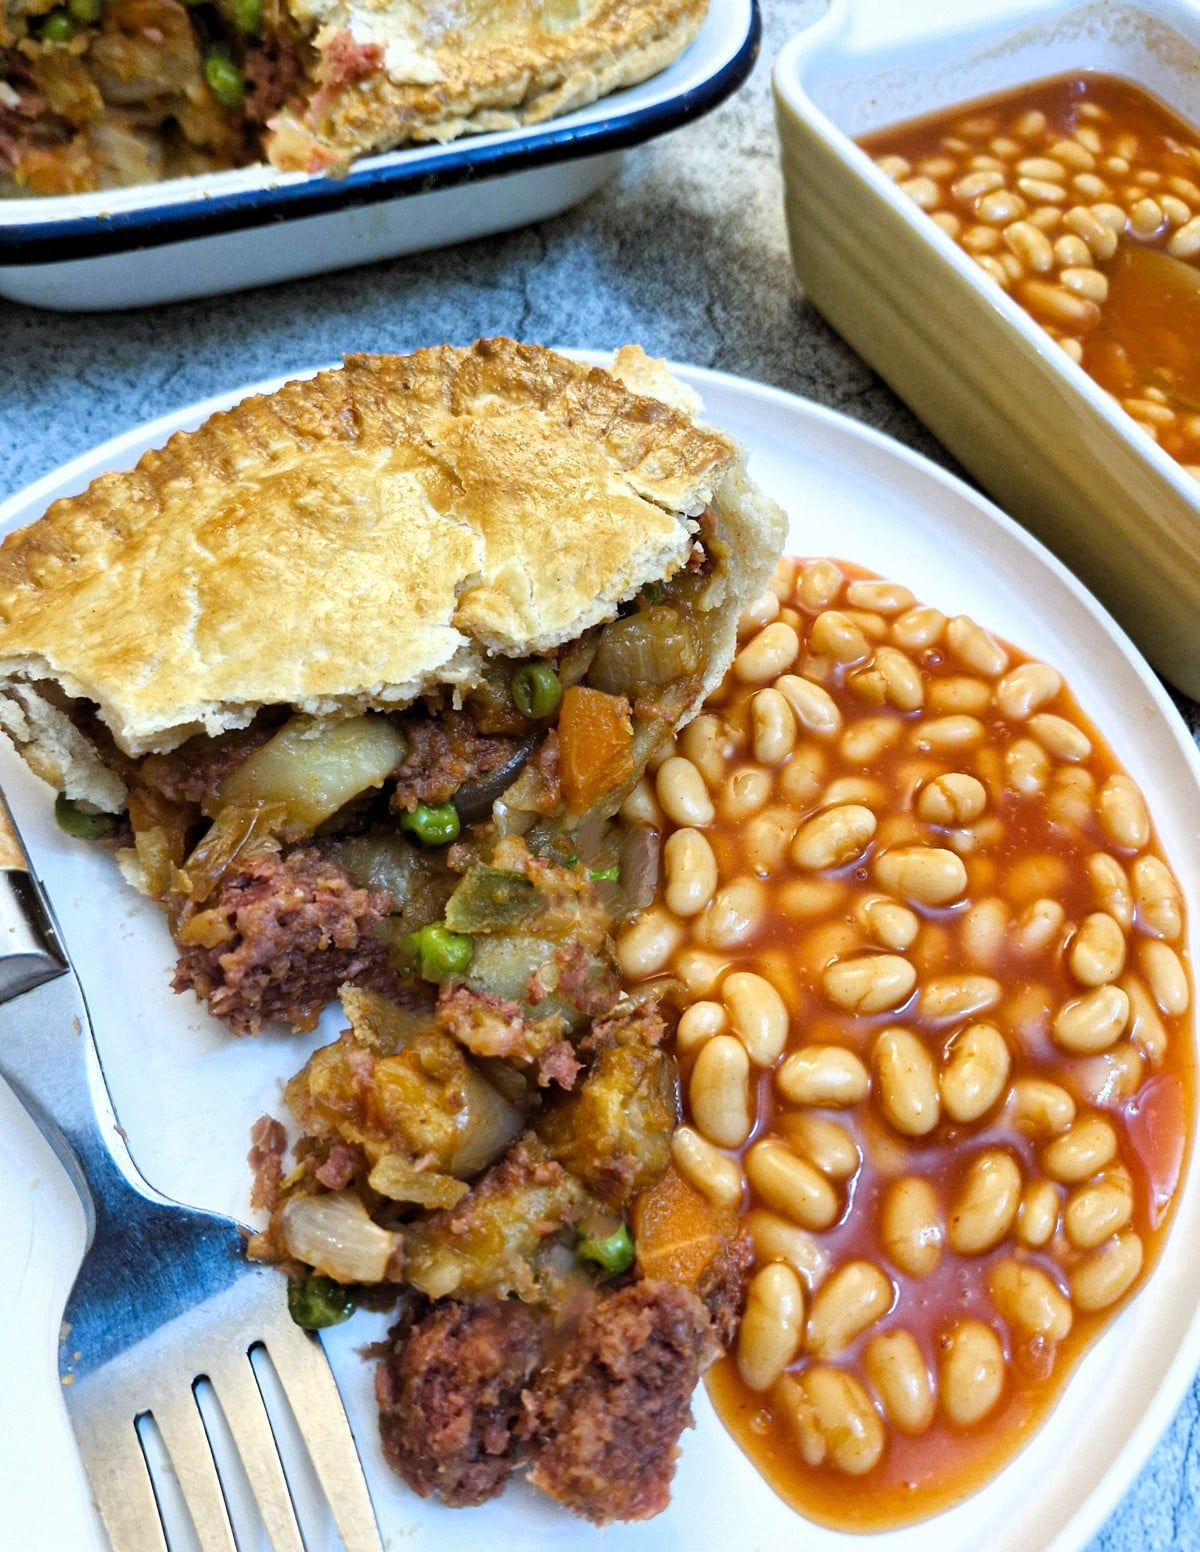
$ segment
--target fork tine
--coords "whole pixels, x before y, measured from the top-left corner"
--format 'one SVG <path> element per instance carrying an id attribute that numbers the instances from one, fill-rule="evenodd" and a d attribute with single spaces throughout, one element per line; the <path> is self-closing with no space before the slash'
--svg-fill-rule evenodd
<path id="1" fill-rule="evenodd" d="M 121 1427 L 113 1428 L 111 1417 L 104 1413 L 92 1416 L 76 1414 L 73 1420 L 80 1449 L 98 1509 L 112 1546 L 119 1550 L 137 1548 L 139 1552 L 168 1552 L 159 1510 L 148 1467 L 132 1416 Z"/>
<path id="2" fill-rule="evenodd" d="M 383 1552 L 382 1545 L 362 1466 L 330 1366 L 318 1341 L 286 1318 L 277 1323 L 264 1346 L 299 1427 L 315 1471 L 347 1552 Z"/>
<path id="3" fill-rule="evenodd" d="M 219 1363 L 209 1363 L 208 1378 L 234 1440 L 252 1491 L 262 1516 L 273 1552 L 304 1552 L 304 1546 L 291 1495 L 282 1467 L 278 1449 L 248 1355 L 236 1353 Z"/>
<path id="4" fill-rule="evenodd" d="M 237 1552 L 231 1524 L 213 1459 L 211 1448 L 195 1398 L 189 1384 L 180 1386 L 177 1393 L 155 1404 L 151 1414 L 161 1436 L 203 1552 Z"/>

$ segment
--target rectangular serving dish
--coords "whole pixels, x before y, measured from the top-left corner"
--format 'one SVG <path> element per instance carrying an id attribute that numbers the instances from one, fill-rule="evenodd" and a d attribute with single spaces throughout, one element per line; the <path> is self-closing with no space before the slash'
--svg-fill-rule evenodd
<path id="1" fill-rule="evenodd" d="M 920 6 L 898 6 L 894 0 L 833 0 L 829 13 L 782 51 L 773 74 L 794 271 L 810 300 L 919 416 L 994 498 L 1049 545 L 1110 608 L 1161 672 L 1192 697 L 1200 697 L 1200 485 L 1163 451 L 945 234 L 880 172 L 851 137 L 1039 79 L 1084 70 L 1121 75 L 1155 94 L 1182 117 L 1200 126 L 1200 7 L 1188 0 L 972 0 L 927 0 Z"/>
<path id="2" fill-rule="evenodd" d="M 616 172 L 621 152 L 703 115 L 736 90 L 754 65 L 760 36 L 759 0 L 715 0 L 695 41 L 672 66 L 648 80 L 549 123 L 399 150 L 357 161 L 345 176 L 281 172 L 266 165 L 82 195 L 0 199 L 0 297 L 62 311 L 115 309 L 217 294 L 419 251 L 507 230 L 554 214 L 586 198 Z"/>

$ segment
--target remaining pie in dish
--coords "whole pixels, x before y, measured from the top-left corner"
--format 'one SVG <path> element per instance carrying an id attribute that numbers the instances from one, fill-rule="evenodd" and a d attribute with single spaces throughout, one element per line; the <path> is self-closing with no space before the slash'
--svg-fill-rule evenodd
<path id="1" fill-rule="evenodd" d="M 5 0 L 0 7 L 0 194 L 68 194 L 268 161 L 279 168 L 312 172 L 344 168 L 355 158 L 408 143 L 436 141 L 545 121 L 647 78 L 668 66 L 693 41 L 707 11 L 707 0 L 307 0 L 205 0 L 195 5 L 166 0 Z"/>

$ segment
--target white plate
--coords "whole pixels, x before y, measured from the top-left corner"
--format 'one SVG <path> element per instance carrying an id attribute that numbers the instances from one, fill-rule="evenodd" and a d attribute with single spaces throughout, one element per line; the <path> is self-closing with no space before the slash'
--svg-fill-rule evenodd
<path id="1" fill-rule="evenodd" d="M 704 396 L 708 416 L 749 446 L 754 477 L 790 511 L 793 552 L 844 556 L 912 586 L 921 598 L 949 612 L 966 611 L 1022 648 L 1057 665 L 1148 798 L 1166 855 L 1183 881 L 1200 880 L 1200 760 L 1185 727 L 1136 650 L 1070 574 L 996 508 L 915 454 L 845 418 L 772 389 L 697 369 L 677 368 Z M 264 1110 L 280 1111 L 279 1083 L 340 1026 L 335 1012 L 314 1036 L 231 1040 L 191 1001 L 168 992 L 173 952 L 161 914 L 121 885 L 109 857 L 65 838 L 54 829 L 47 792 L 11 753 L 2 752 L 0 774 L 83 980 L 115 1103 L 143 1172 L 161 1189 L 188 1202 L 244 1216 L 248 1182 L 244 1160 L 250 1123 Z M 1200 1238 L 1200 1153 L 1193 1151 L 1168 1244 L 1148 1286 L 1085 1359 L 1037 1440 L 982 1492 L 931 1522 L 870 1539 L 872 1552 L 1072 1552 L 1085 1544 L 1125 1491 L 1177 1407 L 1200 1361 L 1200 1263 L 1190 1249 Z M 519 1486 L 482 1509 L 454 1512 L 417 1500 L 380 1462 L 372 1413 L 370 1368 L 355 1353 L 379 1328 L 361 1316 L 332 1334 L 328 1347 L 360 1440 L 385 1539 L 416 1552 L 462 1546 L 480 1537 L 500 1546 L 559 1549 L 748 1549 L 803 1545 L 806 1552 L 862 1547 L 864 1540 L 806 1526 L 766 1487 L 697 1395 L 698 1430 L 686 1435 L 671 1509 L 649 1525 L 596 1531 Z M 78 1214 L 66 1214 L 55 1168 L 0 1106 L 0 1244 L 19 1249 L 0 1287 L 0 1459 L 6 1463 L 6 1534 L 12 1546 L 83 1548 L 90 1522 L 70 1458 L 69 1433 L 54 1390 L 53 1355 L 62 1278 L 80 1243 Z M 78 491 L 101 469 L 127 467 L 146 449 L 243 397 L 238 392 L 159 420 L 85 456 L 0 506 L 0 529 L 34 520 L 53 497 Z M 1197 900 L 1191 899 L 1191 949 L 1196 963 Z"/>
<path id="2" fill-rule="evenodd" d="M 442 145 L 409 146 L 357 161 L 345 176 L 282 172 L 266 164 L 86 194 L 0 199 L 0 296 L 42 307 L 69 310 L 125 308 L 231 291 L 466 241 L 546 218 L 586 198 L 617 171 L 622 151 L 698 118 L 740 86 L 754 65 L 760 34 L 757 0 L 715 0 L 695 40 L 673 64 L 647 80 L 547 123 L 458 139 Z"/>

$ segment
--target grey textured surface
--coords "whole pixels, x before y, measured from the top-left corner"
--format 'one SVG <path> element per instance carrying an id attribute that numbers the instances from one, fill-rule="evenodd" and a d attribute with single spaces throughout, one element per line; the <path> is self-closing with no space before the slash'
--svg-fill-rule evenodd
<path id="1" fill-rule="evenodd" d="M 937 443 L 796 293 L 787 259 L 769 91 L 769 61 L 785 39 L 824 11 L 824 0 L 768 0 L 763 55 L 751 80 L 736 98 L 706 120 L 629 156 L 618 180 L 581 207 L 535 228 L 455 249 L 222 299 L 119 315 L 61 316 L 0 304 L 0 498 L 107 437 L 232 386 L 331 361 L 348 350 L 401 350 L 499 332 L 547 343 L 605 348 L 638 339 L 650 352 L 742 374 L 803 394 L 894 435 L 948 466 L 951 461 Z M 1088 1552 L 1200 1552 L 1200 1388 L 1197 1384 L 1124 1502 L 1091 1544 Z M 1179 702 L 1194 729 L 1200 706 Z"/>

